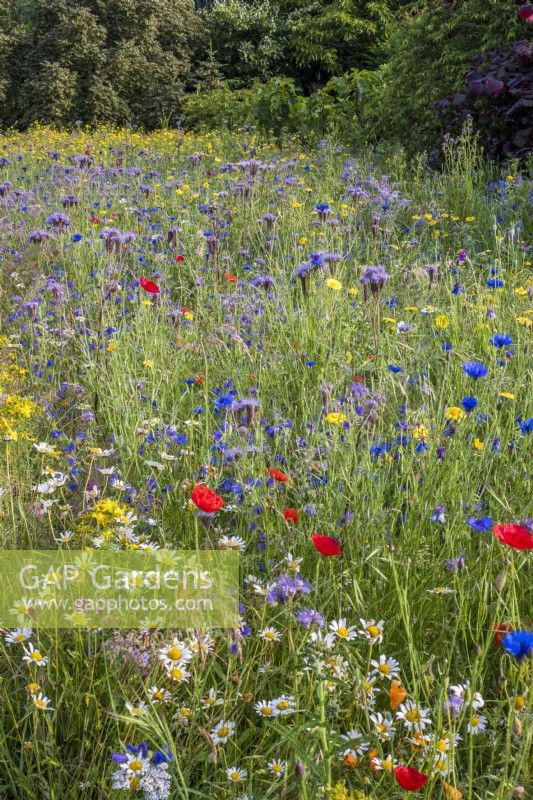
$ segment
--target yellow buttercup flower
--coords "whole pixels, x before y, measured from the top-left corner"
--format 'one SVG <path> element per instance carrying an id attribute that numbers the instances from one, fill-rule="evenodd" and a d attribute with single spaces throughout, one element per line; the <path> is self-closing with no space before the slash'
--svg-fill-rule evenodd
<path id="1" fill-rule="evenodd" d="M 334 278 L 328 278 L 325 283 L 331 289 L 335 291 L 339 291 L 343 288 L 342 283 L 338 280 Z"/>
<path id="2" fill-rule="evenodd" d="M 330 423 L 337 425 L 343 423 L 347 419 L 346 415 L 340 412 L 330 412 L 325 416 L 325 420 Z"/>
<path id="3" fill-rule="evenodd" d="M 499 393 L 499 397 L 506 398 L 506 399 L 515 400 L 515 395 L 509 392 L 506 392 L 504 391 Z"/>
<path id="4" fill-rule="evenodd" d="M 439 329 L 445 329 L 449 326 L 450 322 L 449 317 L 445 314 L 440 314 L 435 317 L 435 326 Z"/>
<path id="5" fill-rule="evenodd" d="M 455 422 L 459 421 L 465 418 L 466 414 L 460 407 L 450 407 L 446 409 L 444 416 L 447 419 L 451 420 Z"/>

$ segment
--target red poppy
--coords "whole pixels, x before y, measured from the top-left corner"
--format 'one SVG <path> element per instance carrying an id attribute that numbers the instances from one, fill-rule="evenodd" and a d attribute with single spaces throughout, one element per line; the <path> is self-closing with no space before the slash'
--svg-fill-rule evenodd
<path id="1" fill-rule="evenodd" d="M 92 223 L 96 225 L 100 224 L 100 219 L 97 217 L 93 215 L 92 215 L 90 219 Z"/>
<path id="2" fill-rule="evenodd" d="M 160 289 L 158 285 L 152 281 L 151 281 L 143 276 L 140 279 L 140 286 L 147 292 L 153 294 L 160 294 Z"/>
<path id="3" fill-rule="evenodd" d="M 181 254 L 179 254 L 175 256 L 175 261 L 178 263 L 183 263 L 185 259 L 185 256 Z"/>
<path id="4" fill-rule="evenodd" d="M 225 272 L 224 277 L 228 282 L 235 283 L 238 281 L 238 278 L 234 275 L 230 273 L 226 273 Z"/>
<path id="5" fill-rule="evenodd" d="M 423 787 L 428 781 L 428 777 L 414 768 L 402 766 L 396 766 L 394 769 L 395 778 L 400 787 L 408 791 L 417 791 Z"/>
<path id="6" fill-rule="evenodd" d="M 198 484 L 194 489 L 191 495 L 192 502 L 201 510 L 205 512 L 212 513 L 221 509 L 224 505 L 224 500 L 213 491 L 203 484 Z"/>
<path id="7" fill-rule="evenodd" d="M 342 548 L 339 542 L 334 538 L 318 533 L 316 534 L 312 534 L 310 538 L 313 544 L 320 554 L 326 556 L 338 556 L 342 555 Z"/>
<path id="8" fill-rule="evenodd" d="M 299 518 L 299 514 L 296 508 L 287 507 L 283 510 L 283 514 L 284 518 L 287 522 L 293 522 L 294 524 L 298 524 Z"/>
<path id="9" fill-rule="evenodd" d="M 494 634 L 494 638 L 495 642 L 498 646 L 501 646 L 502 640 L 507 632 L 511 632 L 513 629 L 505 623 L 494 623 L 491 629 Z"/>
<path id="10" fill-rule="evenodd" d="M 511 524 L 498 524 L 494 525 L 493 530 L 494 534 L 499 541 L 513 548 L 523 550 L 533 550 L 533 537 L 528 529 L 522 525 L 510 523 Z"/>
<path id="11" fill-rule="evenodd" d="M 189 313 L 190 313 L 190 309 L 188 307 L 184 306 L 182 306 L 181 308 L 180 306 L 180 311 L 182 314 Z"/>
<path id="12" fill-rule="evenodd" d="M 204 377 L 200 375 L 196 375 L 194 379 L 196 385 L 202 385 L 204 382 Z"/>
<path id="13" fill-rule="evenodd" d="M 276 468 L 271 467 L 268 471 L 270 475 L 275 481 L 280 482 L 286 482 L 289 480 L 289 476 L 285 473 L 276 469 Z"/>

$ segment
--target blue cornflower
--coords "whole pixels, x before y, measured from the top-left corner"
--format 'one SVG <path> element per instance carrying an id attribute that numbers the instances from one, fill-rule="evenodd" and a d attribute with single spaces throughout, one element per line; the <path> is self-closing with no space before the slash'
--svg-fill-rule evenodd
<path id="1" fill-rule="evenodd" d="M 402 372 L 402 368 L 401 367 L 397 365 L 390 364 L 386 366 L 388 370 L 389 371 L 394 374 L 396 374 Z"/>
<path id="2" fill-rule="evenodd" d="M 486 515 L 479 519 L 474 518 L 473 516 L 468 516 L 467 521 L 468 525 L 474 530 L 481 532 L 486 532 L 491 530 L 493 525 L 493 521 L 490 516 Z"/>
<path id="3" fill-rule="evenodd" d="M 468 361 L 463 364 L 463 369 L 466 374 L 473 379 L 476 379 L 487 376 L 488 371 L 487 367 L 483 363 L 475 361 Z"/>
<path id="4" fill-rule="evenodd" d="M 499 288 L 503 288 L 504 284 L 504 283 L 501 279 L 495 278 L 491 278 L 486 281 L 486 283 L 487 287 L 496 289 Z"/>
<path id="5" fill-rule="evenodd" d="M 513 631 L 505 634 L 502 640 L 502 645 L 505 651 L 518 659 L 522 659 L 529 655 L 533 652 L 533 632 L 529 631 Z"/>
<path id="6" fill-rule="evenodd" d="M 466 396 L 462 398 L 461 404 L 465 412 L 469 412 L 475 409 L 478 404 L 478 399 L 474 396 Z"/>
<path id="7" fill-rule="evenodd" d="M 512 337 L 508 334 L 496 334 L 490 339 L 490 343 L 497 348 L 501 348 L 509 346 L 512 342 Z"/>
<path id="8" fill-rule="evenodd" d="M 517 420 L 521 433 L 525 435 L 533 433 L 533 416 L 524 421 L 520 416 Z"/>

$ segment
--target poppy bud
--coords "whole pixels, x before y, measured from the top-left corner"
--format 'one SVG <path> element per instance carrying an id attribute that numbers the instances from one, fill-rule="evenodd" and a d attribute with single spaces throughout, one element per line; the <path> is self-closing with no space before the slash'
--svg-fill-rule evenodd
<path id="1" fill-rule="evenodd" d="M 298 760 L 295 765 L 295 776 L 298 781 L 301 781 L 305 777 L 306 771 L 305 765 L 299 760 Z"/>

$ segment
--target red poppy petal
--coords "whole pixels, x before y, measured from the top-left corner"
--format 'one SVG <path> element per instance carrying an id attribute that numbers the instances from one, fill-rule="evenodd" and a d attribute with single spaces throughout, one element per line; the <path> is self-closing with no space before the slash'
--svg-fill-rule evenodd
<path id="1" fill-rule="evenodd" d="M 298 524 L 299 518 L 299 514 L 297 509 L 288 507 L 283 510 L 283 514 L 284 518 L 287 522 L 293 522 L 294 524 Z"/>
<path id="2" fill-rule="evenodd" d="M 203 484 L 198 484 L 194 489 L 191 495 L 192 502 L 201 510 L 208 513 L 212 513 L 221 509 L 224 505 L 224 500 L 213 491 Z"/>
<path id="3" fill-rule="evenodd" d="M 342 555 L 342 548 L 338 540 L 328 536 L 320 534 L 314 534 L 310 537 L 313 544 L 320 554 L 326 556 L 338 556 Z"/>
<path id="4" fill-rule="evenodd" d="M 494 525 L 493 530 L 494 534 L 499 541 L 513 548 L 523 550 L 533 550 L 533 537 L 528 529 L 518 524 L 509 523 L 511 524 L 498 524 Z"/>
<path id="5" fill-rule="evenodd" d="M 142 276 L 140 279 L 140 284 L 141 288 L 149 293 L 156 294 L 160 294 L 160 289 L 158 285 L 152 281 Z"/>
<path id="6" fill-rule="evenodd" d="M 280 471 L 275 468 L 271 467 L 268 471 L 271 477 L 275 480 L 279 482 L 285 482 L 289 480 L 289 476 L 283 472 Z"/>
<path id="7" fill-rule="evenodd" d="M 423 787 L 428 781 L 428 777 L 414 768 L 402 766 L 396 766 L 394 769 L 395 778 L 400 787 L 408 791 L 417 791 Z"/>

